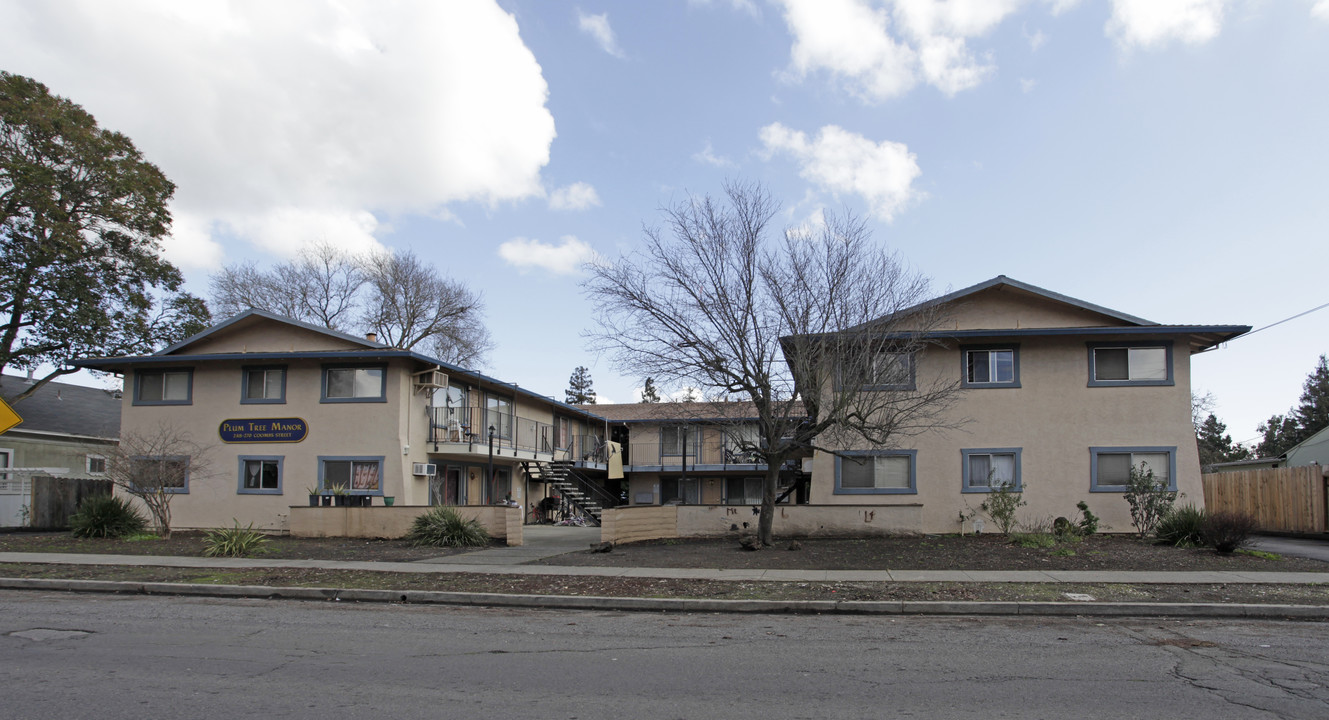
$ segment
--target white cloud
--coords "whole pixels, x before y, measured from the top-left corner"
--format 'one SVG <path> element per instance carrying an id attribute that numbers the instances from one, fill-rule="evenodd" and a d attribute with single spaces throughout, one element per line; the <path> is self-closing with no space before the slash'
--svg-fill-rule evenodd
<path id="1" fill-rule="evenodd" d="M 1020 78 L 1020 85 L 1023 93 L 1027 94 L 1033 91 L 1037 83 L 1036 80 L 1028 78 Z"/>
<path id="2" fill-rule="evenodd" d="M 733 9 L 743 11 L 754 17 L 760 17 L 760 12 L 756 4 L 751 0 L 728 0 L 728 3 Z M 715 3 L 713 0 L 688 0 L 688 4 L 692 6 L 709 6 Z"/>
<path id="3" fill-rule="evenodd" d="M 626 56 L 618 45 L 615 35 L 610 25 L 607 12 L 597 15 L 589 15 L 578 10 L 578 24 L 581 31 L 593 37 L 605 52 L 615 57 L 622 58 Z"/>
<path id="4" fill-rule="evenodd" d="M 566 275 L 576 274 L 580 272 L 582 264 L 594 258 L 595 254 L 590 245 L 574 236 L 569 235 L 560 237 L 561 243 L 557 245 L 546 243 L 539 240 L 516 237 L 501 244 L 498 249 L 499 256 L 508 263 L 520 269 L 543 269 L 555 274 Z"/>
<path id="5" fill-rule="evenodd" d="M 800 176 L 817 186 L 835 193 L 852 193 L 862 196 L 878 218 L 888 221 L 909 205 L 923 197 L 923 193 L 913 188 L 913 181 L 922 174 L 915 157 L 904 144 L 890 141 L 876 142 L 833 125 L 824 126 L 812 141 L 802 132 L 792 130 L 778 122 L 760 129 L 760 138 L 767 154 L 786 153 L 794 157 L 800 165 Z"/>
<path id="6" fill-rule="evenodd" d="M 717 156 L 714 152 L 711 142 L 708 140 L 702 150 L 693 154 L 692 159 L 697 162 L 710 165 L 717 167 L 731 167 L 735 165 L 731 160 L 724 156 Z"/>
<path id="7" fill-rule="evenodd" d="M 1320 20 L 1329 21 L 1329 0 L 1318 0 L 1312 7 L 1310 12 L 1312 16 Z"/>
<path id="8" fill-rule="evenodd" d="M 800 80 L 815 72 L 824 71 L 845 82 L 849 91 L 868 102 L 878 102 L 902 95 L 923 81 L 949 96 L 978 85 L 996 71 L 990 57 L 977 58 L 969 48 L 966 39 L 983 36 L 1013 12 L 1026 0 L 889 0 L 783 0 L 785 21 L 794 37 L 789 75 Z"/>
<path id="9" fill-rule="evenodd" d="M 1025 30 L 1021 30 L 1025 39 L 1029 44 L 1032 51 L 1037 51 L 1047 42 L 1047 37 L 1040 29 L 1031 34 Z"/>
<path id="10" fill-rule="evenodd" d="M 584 210 L 601 204 L 598 194 L 593 186 L 584 182 L 578 182 L 555 190 L 551 194 L 549 200 L 549 207 L 554 210 Z"/>
<path id="11" fill-rule="evenodd" d="M 497 203 L 544 195 L 540 176 L 556 133 L 541 68 L 520 37 L 516 20 L 491 0 L 401 3 L 389 10 L 369 0 L 232 3 L 219 0 L 145 0 L 131 4 L 81 0 L 40 3 L 0 0 L 0 25 L 6 26 L 6 41 L 0 44 L 0 68 L 37 78 L 94 114 L 102 126 L 123 132 L 179 186 L 172 207 L 176 236 L 166 244 L 169 258 L 185 266 L 214 266 L 223 259 L 219 238 L 236 235 L 270 250 L 294 251 L 301 242 L 323 238 L 354 248 L 371 247 L 386 227 L 379 219 L 406 212 L 448 216 L 447 204 L 465 202 Z"/>
<path id="12" fill-rule="evenodd" d="M 1113 0 L 1113 10 L 1105 31 L 1122 49 L 1163 47 L 1174 40 L 1193 45 L 1202 44 L 1217 36 L 1221 28 L 1226 0 Z"/>

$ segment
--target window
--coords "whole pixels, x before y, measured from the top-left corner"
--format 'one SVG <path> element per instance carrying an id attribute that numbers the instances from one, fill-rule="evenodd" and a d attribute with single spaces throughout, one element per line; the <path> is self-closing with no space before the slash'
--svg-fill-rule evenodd
<path id="1" fill-rule="evenodd" d="M 661 504 L 701 504 L 701 491 L 700 478 L 663 478 L 660 482 L 660 498 Z"/>
<path id="2" fill-rule="evenodd" d="M 327 492 L 339 487 L 352 494 L 382 494 L 382 456 L 376 457 L 320 457 L 320 491 Z"/>
<path id="3" fill-rule="evenodd" d="M 727 478 L 725 482 L 725 503 L 732 505 L 754 505 L 762 503 L 763 478 L 757 477 L 747 478 Z"/>
<path id="4" fill-rule="evenodd" d="M 851 453 L 836 458 L 836 479 L 835 494 L 900 494 L 917 492 L 915 471 L 916 451 L 910 450 L 859 453 Z"/>
<path id="5" fill-rule="evenodd" d="M 1132 467 L 1152 470 L 1156 479 L 1165 483 L 1170 490 L 1176 490 L 1175 469 L 1175 447 L 1136 447 L 1132 448 L 1091 448 L 1091 492 L 1124 492 Z"/>
<path id="6" fill-rule="evenodd" d="M 915 390 L 914 356 L 910 352 L 880 351 L 869 355 L 864 353 L 841 364 L 838 379 L 838 385 L 852 390 L 860 388 L 867 390 Z"/>
<path id="7" fill-rule="evenodd" d="M 106 458 L 100 455 L 90 454 L 86 456 L 86 472 L 90 475 L 103 475 L 106 471 Z"/>
<path id="8" fill-rule="evenodd" d="M 486 394 L 486 427 L 481 429 L 480 433 L 481 437 L 487 439 L 488 425 L 495 428 L 495 438 L 512 439 L 513 418 L 512 413 L 512 402 L 509 398 Z"/>
<path id="9" fill-rule="evenodd" d="M 556 417 L 555 422 L 555 435 L 554 446 L 558 449 L 566 449 L 570 447 L 571 433 L 571 420 L 563 417 Z"/>
<path id="10" fill-rule="evenodd" d="M 988 448 L 962 450 L 963 472 L 962 492 L 989 492 L 1004 485 L 1015 491 L 1022 490 L 1020 468 L 1021 448 Z"/>
<path id="11" fill-rule="evenodd" d="M 660 453 L 662 457 L 680 457 L 685 455 L 696 456 L 700 443 L 700 428 L 685 426 L 670 426 L 661 428 L 661 449 Z"/>
<path id="12" fill-rule="evenodd" d="M 1007 345 L 1003 346 L 962 346 L 963 374 L 962 387 L 1020 387 L 1018 352 L 1018 346 Z"/>
<path id="13" fill-rule="evenodd" d="M 173 369 L 171 370 L 140 370 L 135 372 L 134 405 L 186 405 L 192 403 L 192 369 Z"/>
<path id="14" fill-rule="evenodd" d="M 242 369 L 242 404 L 281 404 L 285 402 L 285 391 L 286 371 L 284 367 L 253 367 Z"/>
<path id="15" fill-rule="evenodd" d="M 1090 377 L 1089 387 L 1132 385 L 1173 385 L 1172 360 L 1172 343 L 1157 344 L 1141 343 L 1115 343 L 1111 344 L 1090 344 L 1089 349 Z"/>
<path id="16" fill-rule="evenodd" d="M 188 456 L 175 456 L 138 456 L 132 458 L 132 484 L 136 490 L 160 491 L 168 493 L 188 494 L 189 472 L 190 460 Z"/>
<path id="17" fill-rule="evenodd" d="M 386 366 L 379 365 L 360 367 L 325 367 L 323 375 L 323 395 L 320 402 L 386 402 Z"/>
<path id="18" fill-rule="evenodd" d="M 240 478 L 238 493 L 243 494 L 282 494 L 282 475 L 283 457 L 277 456 L 241 456 L 239 460 Z"/>

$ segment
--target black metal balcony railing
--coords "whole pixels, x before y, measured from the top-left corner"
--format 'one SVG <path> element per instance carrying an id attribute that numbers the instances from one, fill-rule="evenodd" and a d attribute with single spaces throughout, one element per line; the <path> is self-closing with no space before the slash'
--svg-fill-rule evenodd
<path id="1" fill-rule="evenodd" d="M 489 427 L 494 427 L 493 439 L 495 451 L 510 449 L 538 452 L 552 452 L 553 425 L 503 412 L 478 408 L 460 408 L 430 407 L 429 411 L 431 419 L 431 442 L 489 446 Z"/>
<path id="2" fill-rule="evenodd" d="M 712 466 L 716 467 L 743 466 L 749 467 L 765 464 L 758 454 L 743 449 L 736 443 L 727 439 L 707 439 L 696 443 L 690 442 L 686 448 L 662 446 L 657 440 L 630 444 L 624 463 L 633 467 L 681 467 L 686 459 L 687 466 Z"/>
<path id="3" fill-rule="evenodd" d="M 506 449 L 550 454 L 552 460 L 568 460 L 582 464 L 589 463 L 602 464 L 607 462 L 608 454 L 607 444 L 599 437 L 591 435 L 577 435 L 564 440 L 556 437 L 554 425 L 512 414 L 478 408 L 460 408 L 430 407 L 429 411 L 431 420 L 431 442 L 458 444 L 488 448 L 489 428 L 494 427 L 494 448 L 496 452 Z M 560 443 L 565 443 L 568 447 L 559 447 Z"/>

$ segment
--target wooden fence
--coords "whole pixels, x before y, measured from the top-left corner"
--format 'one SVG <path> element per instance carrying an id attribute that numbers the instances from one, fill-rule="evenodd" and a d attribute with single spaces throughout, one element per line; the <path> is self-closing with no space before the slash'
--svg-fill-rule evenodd
<path id="1" fill-rule="evenodd" d="M 1206 474 L 1202 476 L 1205 507 L 1208 512 L 1225 511 L 1238 511 L 1248 513 L 1257 519 L 1259 529 L 1266 531 L 1317 533 L 1326 532 L 1326 482 L 1321 465 L 1304 466 Z"/>
<path id="2" fill-rule="evenodd" d="M 69 527 L 69 517 L 76 512 L 78 505 L 87 497 L 100 494 L 112 494 L 112 483 L 106 480 L 83 478 L 74 478 L 43 476 L 33 477 L 29 524 L 32 528 L 47 529 L 63 529 Z"/>

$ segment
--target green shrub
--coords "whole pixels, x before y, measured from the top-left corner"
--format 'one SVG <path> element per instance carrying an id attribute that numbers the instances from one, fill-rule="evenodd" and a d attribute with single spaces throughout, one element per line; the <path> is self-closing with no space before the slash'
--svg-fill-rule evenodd
<path id="1" fill-rule="evenodd" d="M 1016 533 L 1011 536 L 1011 543 L 1020 547 L 1027 548 L 1050 548 L 1057 545 L 1057 540 L 1055 536 L 1049 533 L 1045 533 L 1030 532 L 1028 533 Z"/>
<path id="2" fill-rule="evenodd" d="M 1012 483 L 995 482 L 988 498 L 981 503 L 980 508 L 997 526 L 1002 534 L 1009 534 L 1016 524 L 1016 513 L 1019 508 L 1027 504 L 1023 499 L 1021 491 L 1015 490 Z"/>
<path id="3" fill-rule="evenodd" d="M 1081 535 L 1092 535 L 1098 531 L 1099 518 L 1090 511 L 1085 501 L 1079 501 L 1076 506 L 1081 512 L 1082 517 L 1078 524 Z"/>
<path id="4" fill-rule="evenodd" d="M 1206 510 L 1190 505 L 1175 507 L 1160 521 L 1155 531 L 1156 537 L 1160 540 L 1179 547 L 1194 547 L 1202 544 L 1201 531 L 1206 518 Z"/>
<path id="5" fill-rule="evenodd" d="M 1132 522 L 1141 538 L 1153 534 L 1161 521 L 1168 515 L 1178 495 L 1176 491 L 1169 490 L 1166 482 L 1156 477 L 1154 471 L 1142 462 L 1139 466 L 1132 466 L 1126 486 L 1125 498 L 1129 505 Z"/>
<path id="6" fill-rule="evenodd" d="M 476 519 L 463 519 L 454 508 L 444 506 L 440 506 L 431 509 L 416 518 L 405 538 L 413 544 L 419 546 L 450 547 L 475 547 L 488 545 L 490 541 L 489 534 Z"/>
<path id="7" fill-rule="evenodd" d="M 261 532 L 253 530 L 252 522 L 245 528 L 240 527 L 235 519 L 233 528 L 221 528 L 207 531 L 204 540 L 205 547 L 204 555 L 208 557 L 246 557 L 252 554 L 264 552 L 263 546 L 268 542 L 268 538 Z"/>
<path id="8" fill-rule="evenodd" d="M 137 511 L 127 499 L 110 495 L 95 495 L 85 499 L 70 520 L 72 533 L 75 537 L 88 538 L 117 538 L 143 532 L 147 525 L 146 519 Z"/>
<path id="9" fill-rule="evenodd" d="M 1207 516 L 1202 527 L 1201 536 L 1204 544 L 1212 547 L 1220 553 L 1231 553 L 1246 543 L 1257 527 L 1256 519 L 1247 513 L 1231 511 L 1219 511 Z"/>

